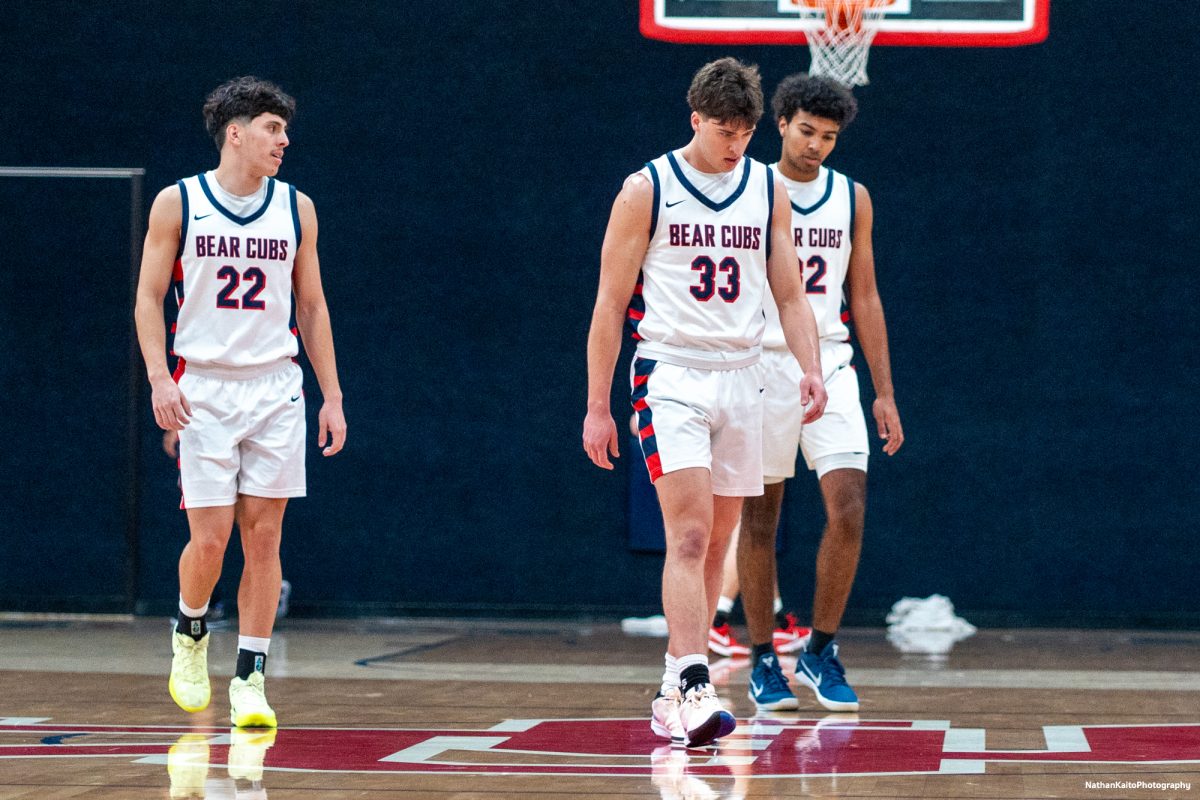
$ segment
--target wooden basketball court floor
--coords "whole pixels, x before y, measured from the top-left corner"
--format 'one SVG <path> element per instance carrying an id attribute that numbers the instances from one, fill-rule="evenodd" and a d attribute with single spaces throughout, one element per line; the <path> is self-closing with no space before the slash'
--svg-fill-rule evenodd
<path id="1" fill-rule="evenodd" d="M 755 716 L 746 694 L 747 662 L 714 661 L 719 692 L 739 717 L 739 729 L 714 748 L 673 751 L 647 729 L 648 705 L 660 676 L 664 639 L 625 637 L 617 625 L 513 620 L 285 620 L 272 642 L 267 690 L 282 722 L 278 732 L 230 730 L 225 694 L 236 645 L 235 630 L 215 630 L 210 661 L 215 700 L 207 711 L 191 716 L 175 708 L 165 689 L 170 654 L 167 621 L 160 619 L 64 619 L 9 616 L 0 620 L 0 798 L 30 800 L 377 798 L 1190 798 L 1200 798 L 1200 633 L 1045 630 L 980 631 L 941 658 L 900 653 L 878 629 L 849 629 L 839 637 L 850 680 L 863 699 L 859 714 L 828 715 L 802 690 L 800 711 Z"/>

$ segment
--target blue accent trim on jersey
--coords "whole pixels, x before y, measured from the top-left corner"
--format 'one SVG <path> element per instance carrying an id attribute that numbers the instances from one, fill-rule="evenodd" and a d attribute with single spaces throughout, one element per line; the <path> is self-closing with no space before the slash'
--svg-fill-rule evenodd
<path id="1" fill-rule="evenodd" d="M 650 241 L 655 237 L 656 230 L 659 212 L 659 207 L 661 196 L 661 185 L 657 170 L 652 162 L 645 165 L 649 170 L 652 182 L 653 194 L 652 214 L 650 228 Z"/>
<path id="2" fill-rule="evenodd" d="M 766 165 L 767 177 L 768 214 L 766 228 L 766 257 L 769 261 L 771 253 L 771 237 L 773 213 L 774 195 L 774 174 L 770 167 Z"/>
<path id="3" fill-rule="evenodd" d="M 849 234 L 852 246 L 855 222 L 856 200 L 855 185 L 854 181 L 846 175 L 849 191 Z"/>
<path id="4" fill-rule="evenodd" d="M 297 252 L 300 246 L 302 237 L 300 220 L 298 215 L 297 192 L 294 186 L 289 185 L 289 194 L 291 205 L 291 212 L 295 233 Z"/>
<path id="5" fill-rule="evenodd" d="M 177 253 L 177 259 L 182 257 L 185 247 L 189 215 L 189 211 L 188 194 L 183 180 L 179 179 L 176 183 L 180 190 L 181 195 L 182 217 L 181 228 Z"/>
<path id="6" fill-rule="evenodd" d="M 832 194 L 836 172 L 829 168 L 825 192 L 821 199 L 811 206 L 807 208 L 802 208 L 793 201 L 791 204 L 794 210 L 799 213 L 805 215 L 812 213 L 821 207 L 824 203 L 828 201 Z"/>
<path id="7" fill-rule="evenodd" d="M 260 218 L 268 209 L 272 200 L 276 182 L 274 178 L 268 178 L 268 185 L 264 200 L 260 208 L 248 216 L 239 216 L 222 206 L 216 199 L 207 183 L 204 174 L 198 175 L 199 183 L 203 192 L 212 205 L 227 218 L 239 225 L 246 225 Z"/>
<path id="8" fill-rule="evenodd" d="M 673 153 L 668 153 L 667 158 L 676 176 L 687 191 L 703 204 L 714 211 L 721 211 L 728 207 L 739 198 L 747 186 L 751 168 L 751 161 L 748 155 L 744 157 L 745 167 L 740 184 L 725 200 L 719 203 L 714 202 L 701 192 L 687 179 Z"/>

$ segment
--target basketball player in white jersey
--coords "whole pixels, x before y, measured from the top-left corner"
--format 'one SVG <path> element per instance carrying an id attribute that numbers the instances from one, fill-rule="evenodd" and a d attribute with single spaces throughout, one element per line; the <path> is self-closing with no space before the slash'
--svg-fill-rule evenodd
<path id="1" fill-rule="evenodd" d="M 196 712 L 209 705 L 206 614 L 235 520 L 239 527 L 245 563 L 238 594 L 239 638 L 236 675 L 230 686 L 231 718 L 237 727 L 275 727 L 276 717 L 265 696 L 264 671 L 281 586 L 280 545 L 282 522 L 288 498 L 305 496 L 305 405 L 296 334 L 289 327 L 294 293 L 297 324 L 325 400 L 319 414 L 318 444 L 329 457 L 341 450 L 347 435 L 329 317 L 321 281 L 316 247 L 317 220 L 312 200 L 276 178 L 288 142 L 287 127 L 295 108 L 294 100 L 272 83 L 246 76 L 223 84 L 210 94 L 203 108 L 207 130 L 221 153 L 217 169 L 179 181 L 158 194 L 151 209 L 135 309 L 138 334 L 151 388 L 154 416 L 161 429 L 179 431 L 181 485 L 191 535 L 179 562 L 180 601 L 169 690 L 179 707 Z M 174 380 L 166 365 L 162 300 L 174 277 L 180 307 L 173 352 L 179 357 Z"/>
<path id="2" fill-rule="evenodd" d="M 708 676 L 707 632 L 719 588 L 724 553 L 744 497 L 762 493 L 760 352 L 763 327 L 762 301 L 770 283 L 788 344 L 807 373 L 791 387 L 812 421 L 826 405 L 814 319 L 802 297 L 795 252 L 790 243 L 790 210 L 781 180 L 764 165 L 743 155 L 764 107 L 758 69 L 725 57 L 697 71 L 688 93 L 693 138 L 685 147 L 655 159 L 626 180 L 614 204 L 601 253 L 601 275 L 588 343 L 588 408 L 583 431 L 583 448 L 598 467 L 613 469 L 608 455 L 618 456 L 617 430 L 609 409 L 611 380 L 619 353 L 622 323 L 627 313 L 638 345 L 632 368 L 633 401 L 643 453 L 663 511 L 667 549 L 663 578 L 663 606 L 670 633 L 663 684 L 652 706 L 652 729 L 661 736 L 699 746 L 731 731 L 736 722 L 721 706 Z"/>
<path id="3" fill-rule="evenodd" d="M 792 208 L 789 238 L 802 266 L 806 296 L 817 320 L 828 405 L 821 420 L 801 426 L 802 409 L 788 390 L 803 368 L 788 351 L 769 296 L 763 362 L 766 378 L 764 425 L 764 495 L 748 499 L 743 510 L 738 557 L 740 586 L 753 651 L 749 697 L 763 710 L 798 708 L 772 648 L 775 541 L 786 477 L 792 477 L 798 446 L 809 468 L 817 473 L 828 521 L 818 550 L 811 636 L 798 658 L 796 678 L 813 690 L 819 703 L 831 711 L 857 711 L 859 700 L 845 678 L 834 637 L 840 625 L 860 557 L 865 508 L 868 438 L 846 321 L 852 317 L 877 395 L 872 409 L 885 454 L 895 455 L 904 438 L 893 390 L 885 318 L 876 283 L 871 235 L 873 211 L 867 188 L 822 165 L 858 108 L 849 90 L 827 78 L 797 74 L 784 79 L 773 97 L 773 111 L 783 142 L 778 165 Z M 848 301 L 849 316 L 843 315 L 843 300 Z"/>

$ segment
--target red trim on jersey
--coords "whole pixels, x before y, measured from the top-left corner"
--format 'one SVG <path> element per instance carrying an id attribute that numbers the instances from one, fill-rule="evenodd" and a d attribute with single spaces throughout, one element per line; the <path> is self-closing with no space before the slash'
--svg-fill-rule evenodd
<path id="1" fill-rule="evenodd" d="M 645 459 L 649 474 L 652 483 L 663 475 L 659 454 L 656 452 Z"/>
<path id="2" fill-rule="evenodd" d="M 627 311 L 628 318 L 640 321 L 644 318 L 644 311 L 640 311 L 630 307 Z"/>
<path id="3" fill-rule="evenodd" d="M 644 398 L 640 398 L 633 402 L 633 408 L 637 411 L 641 411 L 646 410 L 648 406 Z"/>
<path id="4" fill-rule="evenodd" d="M 172 273 L 172 280 L 177 281 L 183 281 L 183 271 L 181 258 L 177 258 L 174 263 Z"/>
<path id="5" fill-rule="evenodd" d="M 652 424 L 648 424 L 643 428 L 639 430 L 639 435 L 641 440 L 644 440 L 650 437 L 654 436 L 654 429 Z"/>
<path id="6" fill-rule="evenodd" d="M 640 386 L 648 382 L 649 375 L 634 375 L 633 386 Z"/>
<path id="7" fill-rule="evenodd" d="M 174 380 L 177 384 L 184 374 L 186 366 L 186 361 L 181 356 L 178 360 L 176 368 L 172 376 Z"/>

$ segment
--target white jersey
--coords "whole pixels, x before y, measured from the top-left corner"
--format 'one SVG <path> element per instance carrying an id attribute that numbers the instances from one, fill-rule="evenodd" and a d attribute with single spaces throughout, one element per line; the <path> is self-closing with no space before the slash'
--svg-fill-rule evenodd
<path id="1" fill-rule="evenodd" d="M 708 176 L 689 166 L 679 150 L 654 159 L 640 172 L 652 182 L 654 194 L 650 241 L 628 314 L 639 356 L 682 366 L 731 369 L 755 363 L 759 357 L 764 326 L 762 300 L 766 285 L 766 269 L 774 175 L 767 166 L 748 157 L 727 175 Z M 718 201 L 697 187 L 697 181 L 709 189 L 726 182 L 728 189 Z"/>
<path id="2" fill-rule="evenodd" d="M 180 306 L 173 350 L 184 362 L 228 368 L 260 366 L 298 355 L 298 341 L 290 326 L 292 307 L 292 269 L 301 234 L 294 186 L 267 177 L 259 193 L 244 204 L 222 190 L 211 172 L 177 181 L 182 197 L 182 222 L 180 246 L 175 267 L 176 296 Z"/>
<path id="3" fill-rule="evenodd" d="M 844 286 L 851 254 L 855 208 L 855 188 L 851 178 L 822 166 L 816 179 L 806 183 L 783 178 L 792 206 L 792 239 L 799 259 L 806 297 L 813 311 L 821 344 L 822 366 L 827 376 L 850 361 L 853 352 L 849 342 L 848 313 L 844 313 Z M 763 301 L 767 322 L 763 347 L 781 349 L 787 348 L 773 295 L 768 291 Z"/>

